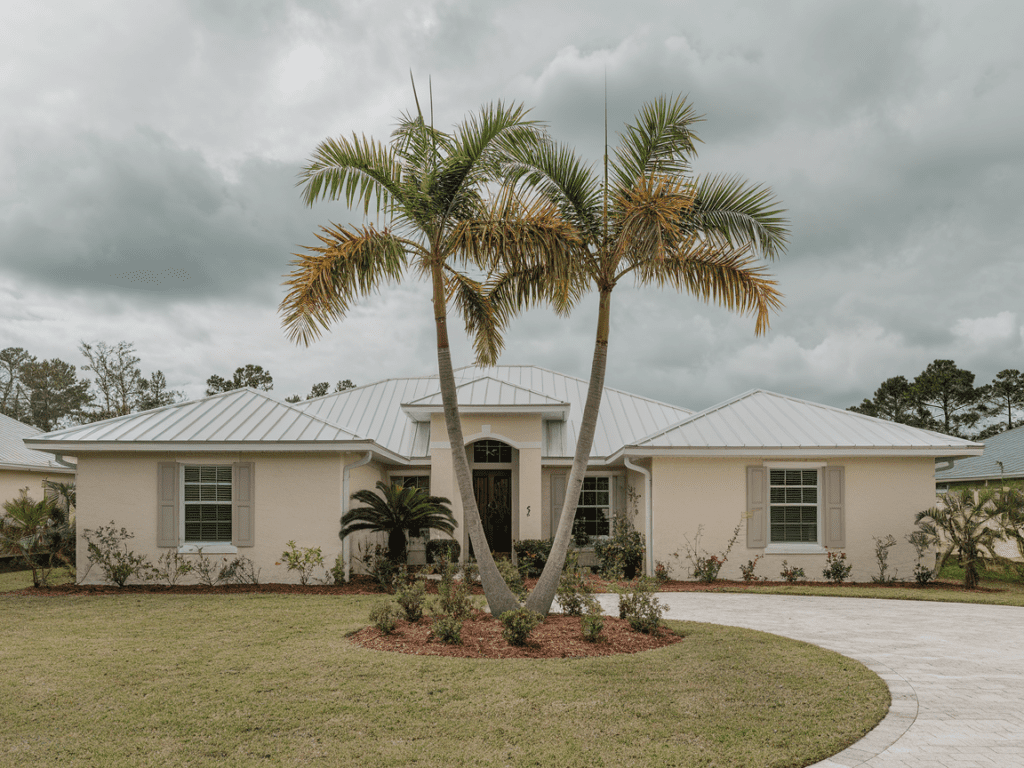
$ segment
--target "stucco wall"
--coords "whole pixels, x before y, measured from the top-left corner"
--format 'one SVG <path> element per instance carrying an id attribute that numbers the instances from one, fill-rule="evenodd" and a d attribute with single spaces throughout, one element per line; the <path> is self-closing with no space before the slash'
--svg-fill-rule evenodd
<path id="1" fill-rule="evenodd" d="M 113 521 L 116 527 L 126 527 L 134 536 L 128 547 L 135 552 L 147 555 L 154 563 L 165 550 L 157 546 L 157 464 L 162 461 L 225 463 L 248 460 L 254 462 L 255 514 L 255 547 L 238 547 L 237 555 L 249 557 L 261 571 L 260 578 L 262 582 L 295 582 L 299 576 L 277 563 L 289 540 L 295 540 L 297 547 L 320 547 L 328 568 L 343 548 L 339 538 L 343 466 L 359 458 L 358 454 L 234 454 L 215 454 L 81 455 L 78 464 L 78 556 L 80 581 L 88 563 L 88 551 L 82 532 Z M 380 468 L 372 464 L 351 471 L 350 492 L 372 487 L 383 476 Z M 85 577 L 85 583 L 100 583 L 103 575 L 94 566 Z M 358 542 L 366 537 L 358 537 L 351 550 L 356 553 Z M 215 555 L 231 559 L 235 554 Z"/>
<path id="2" fill-rule="evenodd" d="M 19 496 L 22 489 L 28 487 L 28 495 L 35 501 L 40 501 L 43 497 L 43 484 L 45 480 L 65 483 L 74 481 L 76 476 L 72 473 L 61 473 L 42 471 L 33 471 L 0 469 L 0 503 L 15 499 Z"/>
<path id="3" fill-rule="evenodd" d="M 689 565 L 685 558 L 684 535 L 693 541 L 700 523 L 704 525 L 700 546 L 714 555 L 724 550 L 737 524 L 742 522 L 737 541 L 721 574 L 723 578 L 740 579 L 739 565 L 761 554 L 756 573 L 778 581 L 782 561 L 804 568 L 809 580 L 821 580 L 825 554 L 764 554 L 765 550 L 746 548 L 746 466 L 762 464 L 762 457 L 741 458 L 657 458 L 653 460 L 654 557 L 673 567 L 672 578 L 686 578 Z M 827 464 L 845 466 L 845 488 L 846 552 L 854 581 L 868 581 L 878 573 L 873 537 L 895 536 L 898 542 L 889 555 L 890 574 L 896 569 L 900 578 L 912 579 L 916 558 L 913 548 L 903 537 L 914 530 L 914 514 L 934 505 L 934 461 L 930 458 L 853 458 L 827 460 Z"/>

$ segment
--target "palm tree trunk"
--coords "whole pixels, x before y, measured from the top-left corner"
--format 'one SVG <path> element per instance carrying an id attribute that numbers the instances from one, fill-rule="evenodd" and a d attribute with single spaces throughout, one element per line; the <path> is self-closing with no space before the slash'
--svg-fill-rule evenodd
<path id="1" fill-rule="evenodd" d="M 602 288 L 600 293 L 598 323 L 590 380 L 573 462 L 568 481 L 561 514 L 550 554 L 536 586 L 527 599 L 526 607 L 543 615 L 549 612 L 557 590 L 571 537 L 575 514 L 593 442 L 602 395 L 606 368 L 609 331 L 611 288 Z"/>
<path id="2" fill-rule="evenodd" d="M 473 487 L 458 408 L 456 387 L 449 345 L 446 320 L 446 299 L 440 265 L 435 263 L 432 269 L 433 297 L 438 353 L 439 382 L 445 419 L 451 450 L 453 469 L 458 485 L 463 507 L 464 517 L 479 567 L 481 581 L 490 612 L 495 616 L 520 607 L 519 601 L 511 591 L 498 570 L 490 551 L 482 525 Z"/>

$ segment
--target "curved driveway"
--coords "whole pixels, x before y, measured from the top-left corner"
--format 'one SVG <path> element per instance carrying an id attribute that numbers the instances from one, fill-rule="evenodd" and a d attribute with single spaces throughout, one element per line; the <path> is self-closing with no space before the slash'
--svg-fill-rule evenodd
<path id="1" fill-rule="evenodd" d="M 835 756 L 814 765 L 818 768 L 861 765 L 871 768 L 963 768 L 1024 766 L 1024 609 L 1016 607 L 912 601 L 772 595 L 688 593 L 659 593 L 658 597 L 669 607 L 665 618 L 715 623 L 756 629 L 816 644 L 861 661 L 887 681 L 894 701 L 887 717 L 862 740 Z M 603 595 L 605 610 L 615 610 L 615 595 Z"/>

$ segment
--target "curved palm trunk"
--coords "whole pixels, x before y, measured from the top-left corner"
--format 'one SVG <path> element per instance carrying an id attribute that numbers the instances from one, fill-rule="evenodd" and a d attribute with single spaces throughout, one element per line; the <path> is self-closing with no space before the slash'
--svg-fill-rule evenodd
<path id="1" fill-rule="evenodd" d="M 543 615 L 549 612 L 557 590 L 571 537 L 575 514 L 593 442 L 602 395 L 606 368 L 609 331 L 611 288 L 600 291 L 598 323 L 591 375 L 573 462 L 568 481 L 561 514 L 549 557 L 536 586 L 527 599 L 526 607 Z"/>
<path id="2" fill-rule="evenodd" d="M 451 450 L 453 467 L 463 505 L 464 518 L 478 563 L 482 585 L 492 615 L 499 616 L 506 611 L 517 609 L 521 605 L 497 569 L 484 533 L 472 483 L 458 408 L 456 387 L 448 339 L 446 319 L 446 301 L 440 266 L 435 263 L 432 269 L 433 295 L 438 353 L 439 382 L 445 419 Z"/>

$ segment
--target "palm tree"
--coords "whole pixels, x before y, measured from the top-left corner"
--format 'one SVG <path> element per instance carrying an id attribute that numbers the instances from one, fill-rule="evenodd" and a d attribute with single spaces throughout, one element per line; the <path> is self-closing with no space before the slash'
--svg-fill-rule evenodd
<path id="1" fill-rule="evenodd" d="M 2 506 L 5 514 L 0 517 L 0 552 L 6 550 L 21 556 L 25 563 L 32 570 L 34 587 L 46 586 L 52 566 L 53 554 L 49 552 L 50 536 L 50 520 L 53 509 L 51 502 L 47 498 L 37 502 L 28 497 L 26 487 L 17 499 L 3 502 Z"/>
<path id="2" fill-rule="evenodd" d="M 997 540 L 1004 538 L 1004 534 L 994 524 L 1002 510 L 999 504 L 1001 494 L 997 489 L 983 488 L 976 491 L 968 487 L 957 491 L 947 492 L 940 497 L 941 506 L 918 512 L 915 521 L 929 543 L 943 550 L 936 568 L 936 573 L 940 572 L 947 559 L 955 553 L 959 563 L 964 571 L 964 589 L 975 589 L 979 582 L 978 564 L 984 561 L 986 551 L 991 559 L 997 559 L 994 549 Z"/>
<path id="3" fill-rule="evenodd" d="M 475 500 L 458 409 L 447 322 L 450 304 L 458 310 L 473 341 L 479 362 L 493 365 L 502 346 L 502 331 L 509 313 L 489 300 L 488 287 L 456 267 L 483 268 L 496 246 L 511 251 L 541 251 L 567 241 L 566 228 L 547 204 L 521 206 L 513 197 L 503 196 L 491 205 L 484 199 L 485 186 L 496 179 L 502 157 L 542 141 L 542 132 L 521 106 L 490 105 L 465 120 L 450 134 L 435 129 L 424 117 L 417 103 L 417 113 L 402 115 L 388 144 L 357 135 L 322 141 L 299 177 L 309 206 L 321 198 L 361 204 L 367 216 L 372 202 L 388 219 L 384 228 L 325 226 L 317 236 L 323 244 L 298 255 L 286 284 L 290 288 L 280 307 L 286 329 L 293 340 L 307 345 L 334 321 L 342 319 L 356 297 L 370 295 L 386 282 L 398 282 L 410 266 L 431 283 L 437 346 L 439 382 L 452 457 L 467 526 L 479 564 L 482 584 L 491 610 L 497 616 L 520 605 L 503 580 L 490 553 Z"/>
<path id="4" fill-rule="evenodd" d="M 585 287 L 596 289 L 599 295 L 596 340 L 588 392 L 561 516 L 548 562 L 526 606 L 543 614 L 550 610 L 570 540 L 575 512 L 594 437 L 606 370 L 612 291 L 620 281 L 631 276 L 638 285 L 670 286 L 732 310 L 756 316 L 755 334 L 767 331 L 770 312 L 782 306 L 775 283 L 756 262 L 759 256 L 774 259 L 785 247 L 788 226 L 769 189 L 726 177 L 690 178 L 690 158 L 695 154 L 693 124 L 701 119 L 684 99 L 660 98 L 645 105 L 609 159 L 606 148 L 603 176 L 583 164 L 568 148 L 544 142 L 515 148 L 515 158 L 505 168 L 521 190 L 529 190 L 556 209 L 579 242 L 569 259 L 559 260 L 557 250 L 494 252 L 506 276 L 495 288 L 495 296 L 519 309 L 542 296 L 557 296 L 556 308 L 564 312 Z M 547 286 L 537 289 L 538 269 Z M 549 259 L 538 263 L 536 255 Z"/>
<path id="5" fill-rule="evenodd" d="M 340 535 L 342 539 L 358 531 L 384 532 L 388 537 L 388 553 L 391 560 L 398 563 L 405 563 L 407 548 L 406 532 L 437 530 L 452 535 L 457 524 L 447 505 L 451 503 L 447 498 L 431 496 L 421 488 L 389 484 L 378 481 L 376 485 L 380 495 L 369 490 L 359 490 L 350 497 L 366 506 L 350 509 L 342 518 Z"/>

